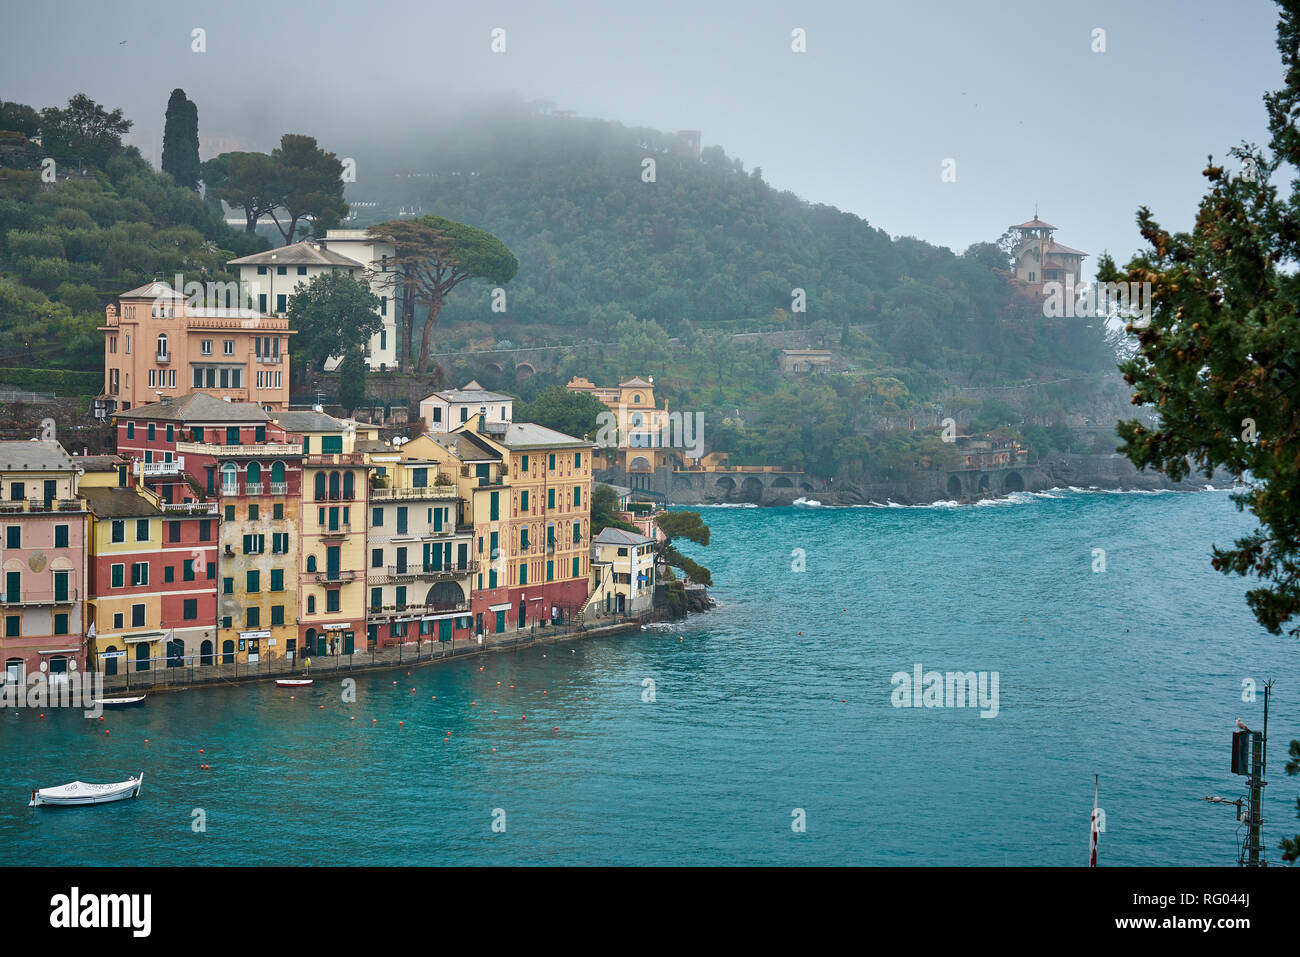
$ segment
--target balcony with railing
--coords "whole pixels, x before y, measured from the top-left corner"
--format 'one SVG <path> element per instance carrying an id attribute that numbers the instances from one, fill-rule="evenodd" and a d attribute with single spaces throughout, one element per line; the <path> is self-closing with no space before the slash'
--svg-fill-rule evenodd
<path id="1" fill-rule="evenodd" d="M 307 466 L 361 466 L 366 464 L 364 453 L 359 452 L 347 453 L 314 453 L 304 456 L 303 464 Z"/>
<path id="2" fill-rule="evenodd" d="M 147 478 L 168 475 L 178 475 L 184 470 L 184 456 L 178 456 L 170 461 L 154 462 L 142 462 L 142 475 Z"/>
<path id="3" fill-rule="evenodd" d="M 275 496 L 282 496 L 288 494 L 288 482 L 270 482 L 270 493 Z"/>
<path id="4" fill-rule="evenodd" d="M 350 583 L 357 580 L 357 572 L 354 570 L 338 570 L 333 572 L 327 571 L 315 573 L 315 579 L 317 583 L 326 585 Z"/>
<path id="5" fill-rule="evenodd" d="M 161 507 L 164 513 L 171 514 L 175 513 L 197 515 L 217 515 L 219 510 L 218 503 L 214 502 L 201 502 L 161 503 Z"/>
<path id="6" fill-rule="evenodd" d="M 373 488 L 370 492 L 370 498 L 372 502 L 417 500 L 448 500 L 458 498 L 457 487 L 453 485 L 431 485 L 426 487 L 412 488 Z"/>
<path id="7" fill-rule="evenodd" d="M 254 496 L 261 495 L 263 491 L 263 483 L 259 482 L 245 482 L 245 494 L 249 496 Z"/>
<path id="8" fill-rule="evenodd" d="M 390 579 L 401 580 L 408 580 L 420 578 L 434 580 L 451 580 L 463 577 L 477 572 L 479 564 L 476 560 L 463 563 L 443 566 L 437 566 L 429 564 L 397 565 L 386 566 Z"/>
<path id="9" fill-rule="evenodd" d="M 416 618 L 430 615 L 455 613 L 470 614 L 470 604 L 466 601 L 460 602 L 440 602 L 425 604 L 392 604 L 376 606 L 372 604 L 367 606 L 367 619 Z"/>
<path id="10" fill-rule="evenodd" d="M 29 512 L 68 512 L 85 510 L 85 503 L 78 499 L 37 499 L 11 500 L 0 501 L 0 513 Z"/>
<path id="11" fill-rule="evenodd" d="M 275 365 L 280 363 L 282 358 L 280 354 L 273 354 L 271 355 L 260 355 L 256 357 L 257 362 L 261 364 Z"/>
<path id="12" fill-rule="evenodd" d="M 157 364 L 169 364 L 171 360 L 170 354 L 166 353 L 158 353 L 155 358 Z"/>
<path id="13" fill-rule="evenodd" d="M 302 445 L 286 443 L 266 443 L 243 445 L 214 444 L 193 442 L 176 442 L 176 452 L 224 458 L 246 458 L 263 459 L 269 457 L 295 457 L 302 455 Z"/>
<path id="14" fill-rule="evenodd" d="M 352 530 L 352 521 L 334 521 L 336 522 L 323 524 L 320 528 L 319 535 L 324 538 L 337 537 L 346 537 L 350 535 Z"/>
<path id="15" fill-rule="evenodd" d="M 74 588 L 69 588 L 62 591 L 53 590 L 39 591 L 28 589 L 23 589 L 16 595 L 0 595 L 0 604 L 12 606 L 55 606 L 76 604 L 80 601 L 78 590 Z"/>

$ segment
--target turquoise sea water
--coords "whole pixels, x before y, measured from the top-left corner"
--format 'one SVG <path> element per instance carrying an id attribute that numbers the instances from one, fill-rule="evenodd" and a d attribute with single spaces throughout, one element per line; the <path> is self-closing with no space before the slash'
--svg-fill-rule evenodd
<path id="1" fill-rule="evenodd" d="M 1263 702 L 1242 702 L 1242 680 L 1275 678 L 1264 839 L 1274 862 L 1278 837 L 1300 830 L 1294 811 L 1300 780 L 1282 773 L 1288 741 L 1300 735 L 1300 645 L 1259 629 L 1241 600 L 1248 584 L 1211 570 L 1208 550 L 1251 527 L 1225 494 L 1115 494 L 1065 490 L 980 507 L 704 509 L 714 541 L 691 551 L 713 569 L 718 610 L 673 627 L 358 679 L 355 704 L 331 680 L 300 693 L 253 685 L 153 695 L 145 707 L 87 722 L 78 711 L 10 712 L 0 722 L 0 849 L 7 863 L 90 865 L 600 863 L 1085 865 L 1095 772 L 1101 776 L 1101 864 L 1233 864 L 1240 835 L 1231 809 L 1204 803 L 1204 795 L 1239 796 L 1243 780 L 1228 771 L 1234 718 L 1258 728 Z M 998 715 L 988 720 L 975 708 L 894 708 L 890 676 L 919 664 L 926 670 L 999 672 Z M 146 781 L 140 800 L 80 809 L 27 809 L 30 789 L 74 780 L 116 781 L 142 770 Z M 1106 572 L 1093 573 L 1094 548 L 1105 549 Z M 805 549 L 805 571 L 791 571 L 793 549 Z M 790 828 L 796 807 L 807 816 L 804 834 Z M 194 832 L 195 808 L 206 813 L 206 832 Z"/>

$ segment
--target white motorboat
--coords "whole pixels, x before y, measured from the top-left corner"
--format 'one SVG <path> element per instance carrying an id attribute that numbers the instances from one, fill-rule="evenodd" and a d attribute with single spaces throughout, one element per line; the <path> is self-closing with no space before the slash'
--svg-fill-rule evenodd
<path id="1" fill-rule="evenodd" d="M 312 685 L 314 679 L 279 679 L 275 681 L 276 686 L 283 687 L 299 687 Z"/>
<path id="2" fill-rule="evenodd" d="M 142 786 L 143 772 L 137 777 L 131 777 L 128 781 L 111 784 L 93 784 L 77 781 L 65 785 L 33 791 L 28 807 L 49 806 L 74 806 L 105 803 L 137 797 Z"/>
<path id="3" fill-rule="evenodd" d="M 146 695 L 140 695 L 136 696 L 108 698 L 97 699 L 95 703 L 107 707 L 126 707 L 135 706 L 141 704 L 145 701 Z"/>

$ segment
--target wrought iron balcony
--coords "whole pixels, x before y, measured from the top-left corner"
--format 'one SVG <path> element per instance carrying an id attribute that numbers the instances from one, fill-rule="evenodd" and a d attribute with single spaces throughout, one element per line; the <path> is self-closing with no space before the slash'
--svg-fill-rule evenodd
<path id="1" fill-rule="evenodd" d="M 478 572 L 478 561 L 470 561 L 462 564 L 442 566 L 416 564 L 404 566 L 387 566 L 387 571 L 390 578 L 399 579 L 409 579 L 422 578 L 438 580 L 449 580 L 463 577 Z"/>
<path id="2" fill-rule="evenodd" d="M 315 575 L 316 582 L 320 584 L 340 584 L 354 582 L 357 578 L 357 573 L 353 570 L 339 570 L 333 573 L 327 572 L 317 572 Z"/>

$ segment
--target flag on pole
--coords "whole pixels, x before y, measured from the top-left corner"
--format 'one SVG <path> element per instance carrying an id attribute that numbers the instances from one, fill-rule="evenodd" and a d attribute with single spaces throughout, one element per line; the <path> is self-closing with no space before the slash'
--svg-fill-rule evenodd
<path id="1" fill-rule="evenodd" d="M 1091 818 L 1090 851 L 1090 856 L 1089 867 L 1097 867 L 1097 855 L 1099 839 L 1098 816 L 1098 804 L 1099 776 L 1095 776 L 1094 805 Z"/>

